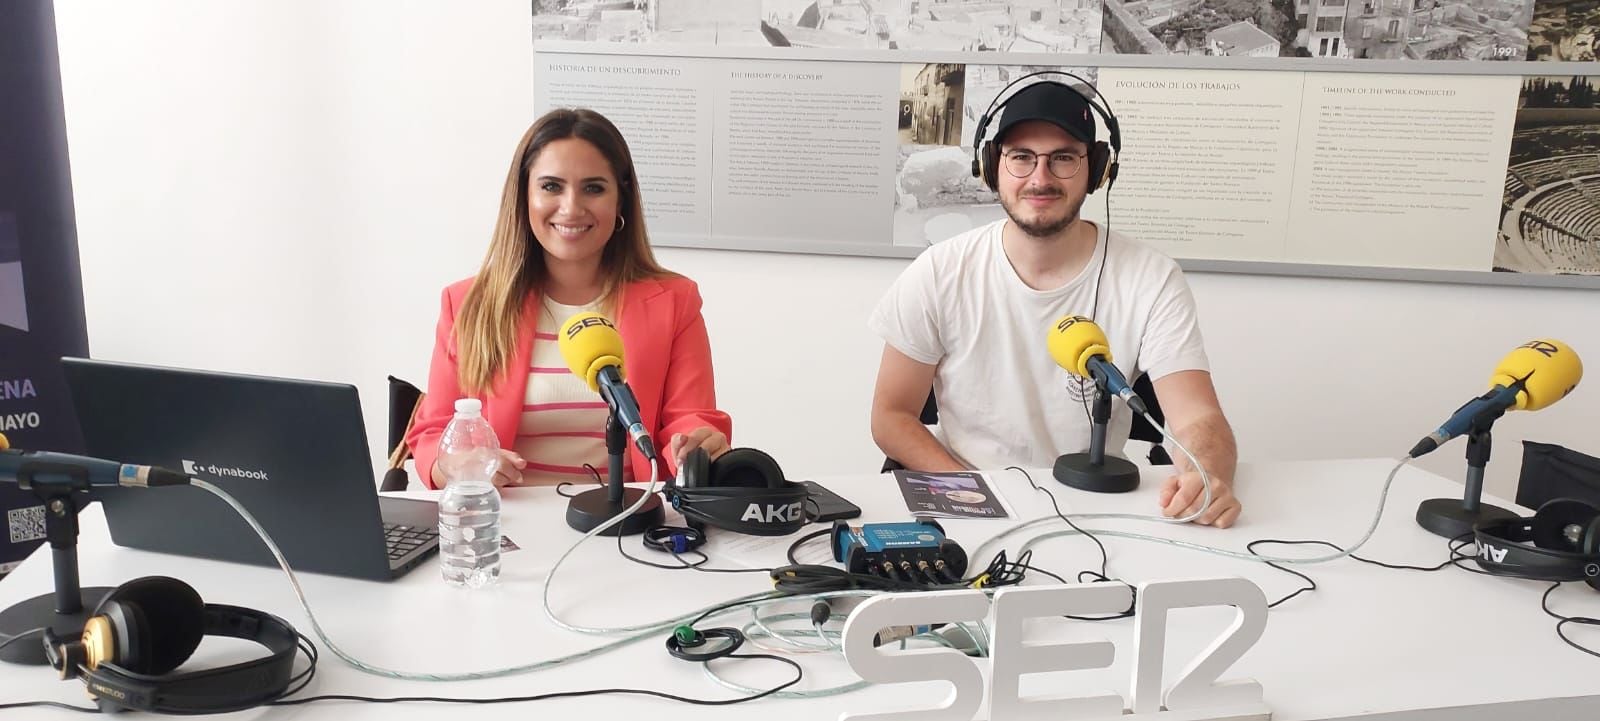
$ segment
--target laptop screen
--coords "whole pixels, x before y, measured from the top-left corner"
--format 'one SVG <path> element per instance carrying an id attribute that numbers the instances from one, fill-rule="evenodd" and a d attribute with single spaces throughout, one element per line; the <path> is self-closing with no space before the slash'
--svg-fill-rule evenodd
<path id="1" fill-rule="evenodd" d="M 229 492 L 260 521 L 297 571 L 383 579 L 390 577 L 373 471 L 356 389 L 350 385 L 68 358 L 62 362 L 89 455 L 184 470 Z M 195 487 L 97 489 L 94 495 L 102 504 L 114 543 L 127 547 L 252 564 L 277 565 L 261 540 L 223 500 Z"/>

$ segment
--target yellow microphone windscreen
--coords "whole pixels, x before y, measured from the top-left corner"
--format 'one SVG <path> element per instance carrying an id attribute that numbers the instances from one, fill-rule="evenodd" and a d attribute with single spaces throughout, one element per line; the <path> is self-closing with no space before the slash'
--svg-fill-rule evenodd
<path id="1" fill-rule="evenodd" d="M 1539 410 L 1553 404 L 1574 390 L 1582 375 L 1582 364 L 1577 354 L 1563 342 L 1552 339 L 1539 339 L 1527 343 L 1513 350 L 1498 363 L 1490 380 L 1490 386 L 1509 386 L 1519 379 L 1526 379 L 1523 392 L 1518 393 L 1516 410 Z"/>
<path id="2" fill-rule="evenodd" d="M 585 381 L 592 390 L 599 391 L 599 373 L 606 365 L 615 366 L 620 376 L 623 366 L 622 362 L 624 347 L 620 334 L 612 323 L 602 315 L 592 312 L 584 312 L 573 315 L 563 324 L 558 337 L 559 349 L 570 370 Z"/>
<path id="3" fill-rule="evenodd" d="M 1101 355 L 1109 363 L 1112 358 L 1108 341 L 1103 331 L 1092 321 L 1085 317 L 1073 315 L 1063 317 L 1052 326 L 1047 337 L 1047 347 L 1055 362 L 1070 373 L 1086 378 L 1091 376 L 1087 364 L 1092 356 Z"/>

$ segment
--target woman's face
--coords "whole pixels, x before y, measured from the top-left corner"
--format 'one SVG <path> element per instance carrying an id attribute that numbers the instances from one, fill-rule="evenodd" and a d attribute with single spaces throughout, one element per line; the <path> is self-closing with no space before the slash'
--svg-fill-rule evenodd
<path id="1" fill-rule="evenodd" d="M 567 262 L 597 262 L 606 244 L 616 229 L 620 207 L 620 194 L 618 184 L 609 162 L 595 146 L 580 138 L 567 138 L 548 143 L 539 152 L 529 172 L 529 219 L 533 233 L 546 254 L 557 260 Z"/>

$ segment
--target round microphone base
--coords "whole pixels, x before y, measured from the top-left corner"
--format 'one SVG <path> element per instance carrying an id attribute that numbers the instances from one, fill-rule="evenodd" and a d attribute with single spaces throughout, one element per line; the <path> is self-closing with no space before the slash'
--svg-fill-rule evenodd
<path id="1" fill-rule="evenodd" d="M 108 587 L 80 588 L 81 611 L 71 614 L 59 614 L 55 612 L 55 593 L 44 594 L 22 601 L 0 612 L 0 642 L 5 642 L 19 635 L 31 636 L 8 644 L 0 652 L 0 661 L 25 665 L 43 665 L 47 663 L 40 629 L 49 627 L 55 635 L 64 639 L 73 639 L 81 634 L 86 621 L 104 597 L 114 589 Z"/>
<path id="2" fill-rule="evenodd" d="M 1519 517 L 1515 512 L 1496 506 L 1480 503 L 1476 511 L 1469 511 L 1463 508 L 1462 498 L 1436 498 L 1423 501 L 1416 511 L 1416 522 L 1424 529 L 1434 534 L 1451 540 L 1472 533 L 1474 524 Z"/>
<path id="3" fill-rule="evenodd" d="M 1127 459 L 1106 455 L 1102 463 L 1097 465 L 1090 462 L 1090 453 L 1077 453 L 1058 456 L 1053 469 L 1053 476 L 1059 482 L 1070 487 L 1098 493 L 1123 493 L 1135 490 L 1141 481 L 1138 467 Z"/>
<path id="4" fill-rule="evenodd" d="M 565 520 L 571 528 L 586 533 L 601 525 L 633 505 L 645 494 L 643 488 L 624 488 L 621 503 L 611 503 L 608 488 L 597 488 L 577 494 L 570 499 Z M 653 494 L 639 509 L 600 534 L 604 536 L 631 535 L 641 534 L 650 528 L 664 524 L 665 517 L 660 497 Z"/>

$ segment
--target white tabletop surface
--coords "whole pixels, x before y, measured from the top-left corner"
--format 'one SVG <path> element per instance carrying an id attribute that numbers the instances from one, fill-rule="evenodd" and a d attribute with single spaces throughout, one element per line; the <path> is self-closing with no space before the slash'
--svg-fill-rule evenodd
<path id="1" fill-rule="evenodd" d="M 1384 569 L 1348 560 L 1302 567 L 1320 587 L 1270 611 L 1264 636 L 1222 678 L 1252 678 L 1261 684 L 1274 719 L 1504 719 L 1508 712 L 1544 719 L 1600 719 L 1600 661 L 1562 644 L 1538 603 L 1546 583 L 1486 577 L 1451 568 L 1433 573 Z M 503 529 L 522 549 L 505 555 L 500 586 L 475 593 L 445 586 L 433 561 L 390 584 L 306 574 L 300 577 L 318 619 L 336 643 L 362 660 L 405 671 L 455 672 L 525 664 L 591 648 L 616 637 L 569 633 L 546 619 L 540 601 L 550 565 L 579 535 L 562 522 L 566 502 L 547 488 L 517 488 L 506 492 Z M 1090 528 L 1128 530 L 1236 549 L 1258 538 L 1324 539 L 1349 545 L 1368 527 L 1390 460 L 1375 459 L 1242 464 L 1236 486 L 1246 508 L 1239 524 L 1229 530 L 1122 520 L 1085 522 Z M 335 702 L 243 712 L 238 718 L 428 718 L 471 712 L 475 718 L 523 718 L 525 714 L 656 714 L 721 718 L 832 719 L 842 711 L 872 711 L 924 706 L 947 693 L 948 685 L 930 683 L 872 687 L 829 699 L 769 699 L 730 707 L 692 707 L 658 699 L 608 696 L 488 706 Z M 736 695 L 706 679 L 698 666 L 666 655 L 663 634 L 601 655 L 522 676 L 458 683 L 405 682 L 364 673 L 341 661 L 319 640 L 323 660 L 308 693 L 495 697 L 603 687 L 642 687 L 709 699 Z M 714 574 L 650 569 L 620 559 L 613 539 L 594 539 L 574 554 L 552 588 L 555 609 L 568 623 L 609 628 L 665 620 L 736 596 L 770 589 L 762 574 Z M 112 585 L 143 575 L 176 575 L 193 585 L 207 601 L 249 606 L 278 614 L 310 635 L 312 629 L 281 571 L 124 549 L 111 544 L 98 506 L 83 511 L 80 560 L 83 585 Z M 1270 602 L 1294 590 L 1301 580 L 1259 564 L 1127 538 L 1106 538 L 1112 575 L 1131 582 L 1236 575 L 1258 583 Z M 1390 562 L 1432 565 L 1446 558 L 1446 542 L 1418 528 L 1412 517 L 1421 499 L 1460 495 L 1460 485 L 1408 466 L 1398 476 L 1376 535 L 1361 554 Z M 1133 620 L 1093 623 L 1037 621 L 1040 635 L 1062 639 L 1106 638 L 1117 645 L 1116 662 L 1106 670 L 1025 676 L 1023 693 L 1090 695 L 1111 691 L 1128 697 Z M 1153 512 L 1162 470 L 1146 469 L 1142 486 L 1131 494 L 1101 495 L 1067 489 L 1038 469 L 1033 477 L 1053 490 L 1067 512 Z M 1166 666 L 1174 674 L 1225 627 L 1231 609 L 1174 611 Z M 861 521 L 907 521 L 905 505 L 888 476 L 818 478 L 866 510 Z M 28 700 L 86 703 L 82 684 L 58 682 L 46 668 L 10 666 L 0 676 L 0 703 Z M 1057 538 L 1039 544 L 1032 563 L 1069 578 L 1099 563 L 1093 545 L 1083 538 Z M 0 584 L 0 608 L 51 590 L 50 552 L 42 548 Z M 757 549 L 732 547 L 747 538 L 713 530 L 707 550 L 715 566 L 781 563 L 786 542 Z M 988 475 L 1021 520 L 1053 515 L 1047 499 L 1014 471 Z M 837 654 L 793 655 L 806 669 L 799 690 L 830 687 L 855 678 Z M 969 551 L 1015 523 L 1016 519 L 943 521 L 947 533 Z M 770 661 L 722 661 L 727 676 L 757 686 L 782 683 L 793 671 Z M 1600 595 L 1580 583 L 1567 583 L 1551 597 L 1556 611 L 1600 617 Z M 239 660 L 254 651 L 248 643 L 212 639 L 202 645 L 194 664 Z M 1600 646 L 1600 630 L 1580 626 L 1569 633 L 1581 642 Z M 74 718 L 66 711 L 30 709 L 26 718 Z M 750 616 L 741 611 L 709 625 L 742 625 Z M 1313 549 L 1276 546 L 1263 553 L 1308 554 Z M 663 560 L 629 537 L 629 552 Z M 1012 555 L 1032 531 L 1008 539 Z M 218 500 L 216 514 L 232 513 Z"/>

